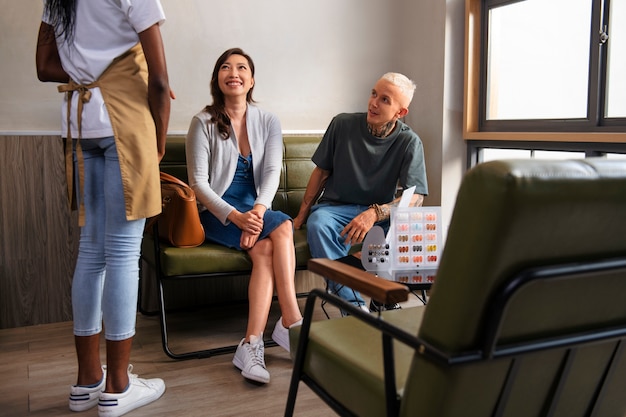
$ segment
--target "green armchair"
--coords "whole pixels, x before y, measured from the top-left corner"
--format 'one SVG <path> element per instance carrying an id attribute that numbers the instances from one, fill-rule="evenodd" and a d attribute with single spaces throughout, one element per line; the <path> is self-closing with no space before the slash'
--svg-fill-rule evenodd
<path id="1" fill-rule="evenodd" d="M 437 276 L 427 305 L 388 311 L 373 316 L 348 305 L 336 297 L 318 289 L 308 296 L 303 326 L 289 330 L 294 366 L 285 415 L 293 415 L 300 380 L 305 383 L 339 414 L 362 416 L 390 415 L 435 417 L 508 416 L 626 416 L 626 203 L 626 163 L 596 158 L 576 161 L 513 160 L 484 163 L 468 171 L 459 190 Z M 310 259 L 309 270 L 349 285 L 358 285 L 360 291 L 382 303 L 401 298 L 405 288 L 332 260 Z M 313 309 L 318 297 L 351 312 L 349 317 L 311 322 Z"/>

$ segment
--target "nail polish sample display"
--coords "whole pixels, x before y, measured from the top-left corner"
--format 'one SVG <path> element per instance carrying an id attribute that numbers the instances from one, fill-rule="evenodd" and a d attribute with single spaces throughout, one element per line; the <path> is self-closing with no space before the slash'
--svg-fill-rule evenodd
<path id="1" fill-rule="evenodd" d="M 390 227 L 386 237 L 382 227 L 375 226 L 370 230 L 363 243 L 361 258 L 362 265 L 366 270 L 399 282 L 410 284 L 429 284 L 434 281 L 443 245 L 441 228 L 441 206 L 431 207 L 414 207 L 392 208 L 391 212 Z"/>
<path id="2" fill-rule="evenodd" d="M 406 269 L 437 268 L 442 247 L 441 222 L 441 207 L 409 207 L 407 208 L 392 208 L 391 217 L 391 222 L 388 239 L 390 246 L 390 251 L 393 255 L 390 260 L 392 268 L 396 270 Z"/>

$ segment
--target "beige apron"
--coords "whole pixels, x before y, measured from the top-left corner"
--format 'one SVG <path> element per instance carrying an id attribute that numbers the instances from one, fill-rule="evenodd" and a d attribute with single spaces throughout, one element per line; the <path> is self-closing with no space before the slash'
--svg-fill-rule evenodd
<path id="1" fill-rule="evenodd" d="M 70 110 L 72 95 L 75 91 L 79 94 L 77 122 L 79 136 L 76 147 L 80 190 L 79 225 L 84 226 L 83 186 L 84 182 L 84 163 L 80 146 L 82 114 L 83 104 L 89 101 L 91 94 L 89 89 L 99 87 L 109 114 L 114 134 L 120 165 L 125 200 L 127 221 L 150 217 L 161 213 L 161 202 L 159 172 L 155 124 L 149 109 L 147 81 L 148 74 L 147 66 L 141 45 L 137 44 L 127 52 L 115 59 L 98 80 L 88 85 L 80 85 L 72 81 L 65 85 L 58 86 L 58 90 L 68 94 L 68 132 L 65 147 L 68 195 L 72 208 L 76 208 L 72 154 L 72 139 L 70 129 Z"/>

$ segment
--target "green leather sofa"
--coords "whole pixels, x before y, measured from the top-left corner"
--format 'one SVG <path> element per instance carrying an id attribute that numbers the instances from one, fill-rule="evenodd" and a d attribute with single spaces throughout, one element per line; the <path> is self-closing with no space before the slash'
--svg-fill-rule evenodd
<path id="1" fill-rule="evenodd" d="M 149 276 L 156 276 L 163 343 L 163 349 L 168 356 L 177 359 L 192 357 L 204 357 L 233 351 L 235 347 L 231 346 L 177 354 L 171 351 L 168 344 L 167 321 L 163 281 L 190 278 L 207 278 L 231 275 L 244 275 L 249 273 L 252 265 L 247 253 L 207 242 L 196 248 L 176 248 L 156 239 L 149 233 L 145 233 L 142 245 L 142 280 Z M 279 188 L 273 203 L 273 209 L 281 210 L 293 217 L 297 214 L 311 173 L 314 167 L 311 157 L 319 144 L 322 136 L 285 136 L 283 140 L 284 144 L 283 161 Z M 166 153 L 160 165 L 160 169 L 188 183 L 187 173 L 184 136 L 172 136 L 167 139 Z M 306 238 L 306 229 L 294 230 L 294 242 L 296 253 L 296 269 L 306 269 L 310 254 Z M 152 274 L 147 273 L 146 268 L 151 269 Z"/>

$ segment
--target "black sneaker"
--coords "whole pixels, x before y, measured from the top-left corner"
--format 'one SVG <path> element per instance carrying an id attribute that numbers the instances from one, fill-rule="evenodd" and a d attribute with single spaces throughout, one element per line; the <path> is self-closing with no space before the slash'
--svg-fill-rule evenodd
<path id="1" fill-rule="evenodd" d="M 372 299 L 371 299 L 369 308 L 371 313 L 372 312 L 378 312 L 390 310 L 394 310 L 401 309 L 401 307 L 398 303 L 390 304 L 381 304 Z"/>

